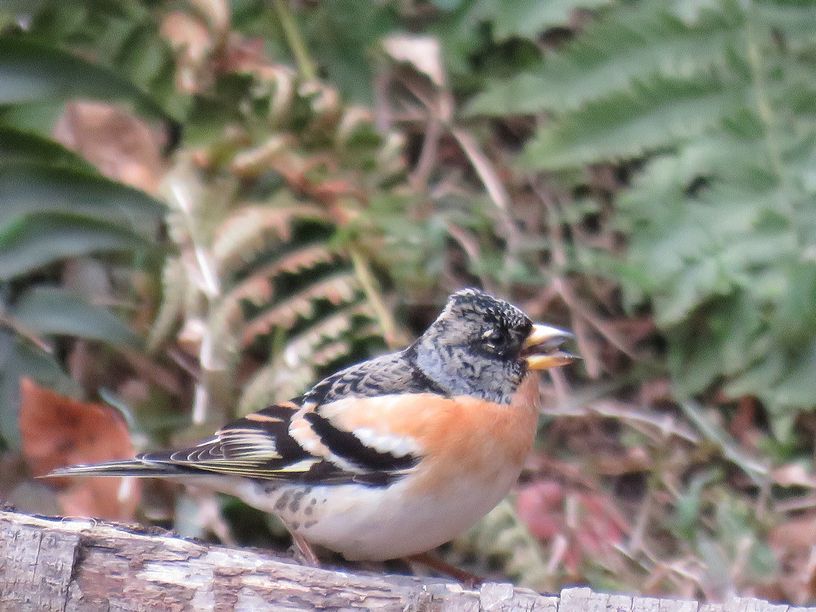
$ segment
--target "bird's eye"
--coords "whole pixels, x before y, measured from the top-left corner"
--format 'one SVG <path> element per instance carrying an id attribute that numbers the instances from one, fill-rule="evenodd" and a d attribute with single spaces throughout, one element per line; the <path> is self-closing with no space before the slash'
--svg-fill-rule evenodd
<path id="1" fill-rule="evenodd" d="M 493 327 L 484 331 L 481 337 L 482 345 L 489 350 L 495 351 L 502 348 L 506 341 L 506 336 L 500 329 Z"/>

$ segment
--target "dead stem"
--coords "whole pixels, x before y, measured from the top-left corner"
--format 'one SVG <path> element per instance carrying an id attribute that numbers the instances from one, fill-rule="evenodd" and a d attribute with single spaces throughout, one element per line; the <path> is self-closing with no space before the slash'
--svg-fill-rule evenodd
<path id="1" fill-rule="evenodd" d="M 39 349 L 48 354 L 53 354 L 53 349 L 45 340 L 41 338 L 32 330 L 11 316 L 5 313 L 0 313 L 0 326 L 6 327 L 18 335 L 24 338 L 39 348 Z"/>
<path id="2" fill-rule="evenodd" d="M 392 316 L 391 312 L 386 306 L 377 286 L 377 282 L 372 273 L 365 258 L 357 247 L 350 246 L 349 251 L 356 277 L 360 284 L 374 312 L 383 334 L 385 341 L 389 348 L 397 348 L 405 345 L 409 342 Z"/>

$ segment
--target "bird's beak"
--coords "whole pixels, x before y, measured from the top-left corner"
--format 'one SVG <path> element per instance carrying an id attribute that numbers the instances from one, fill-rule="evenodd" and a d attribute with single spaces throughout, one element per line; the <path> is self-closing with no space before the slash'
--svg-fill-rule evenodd
<path id="1" fill-rule="evenodd" d="M 575 337 L 571 332 L 558 328 L 542 324 L 534 324 L 532 330 L 523 343 L 521 355 L 526 362 L 528 367 L 533 370 L 540 370 L 567 365 L 581 358 L 560 349 L 561 345 Z"/>

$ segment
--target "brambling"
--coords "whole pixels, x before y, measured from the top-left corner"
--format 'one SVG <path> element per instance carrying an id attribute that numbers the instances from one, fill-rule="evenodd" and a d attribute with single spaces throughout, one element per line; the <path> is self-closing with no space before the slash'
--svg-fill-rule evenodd
<path id="1" fill-rule="evenodd" d="M 504 497 L 517 480 L 534 439 L 539 408 L 538 371 L 571 363 L 577 358 L 559 347 L 573 336 L 568 331 L 532 322 L 520 309 L 478 290 L 468 288 L 451 295 L 442 313 L 414 343 L 403 350 L 362 362 L 325 378 L 300 397 L 270 406 L 234 421 L 195 446 L 178 450 L 142 453 L 132 460 L 57 469 L 52 475 L 95 475 L 165 477 L 203 485 L 238 497 L 253 507 L 276 514 L 285 524 L 307 560 L 317 562 L 308 544 L 317 544 L 353 560 L 379 561 L 422 554 L 452 539 L 478 521 Z"/>

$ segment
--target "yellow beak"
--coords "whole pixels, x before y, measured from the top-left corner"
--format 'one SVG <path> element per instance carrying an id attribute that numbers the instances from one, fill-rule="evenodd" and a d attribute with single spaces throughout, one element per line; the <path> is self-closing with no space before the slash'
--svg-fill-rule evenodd
<path id="1" fill-rule="evenodd" d="M 561 345 L 574 338 L 573 334 L 566 330 L 542 324 L 534 324 L 530 333 L 524 341 L 521 356 L 526 362 L 528 367 L 533 370 L 540 370 L 567 365 L 581 358 L 568 352 L 560 350 Z"/>

